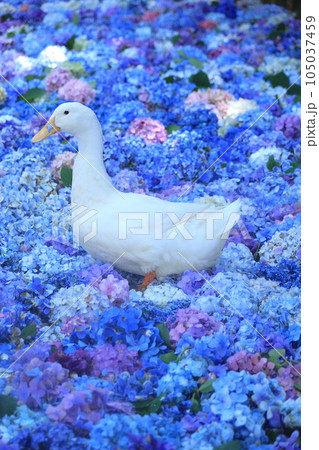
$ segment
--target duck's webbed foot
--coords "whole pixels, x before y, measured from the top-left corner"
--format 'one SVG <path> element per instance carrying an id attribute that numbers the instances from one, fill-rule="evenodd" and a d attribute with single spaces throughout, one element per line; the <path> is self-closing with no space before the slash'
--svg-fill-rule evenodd
<path id="1" fill-rule="evenodd" d="M 136 291 L 141 291 L 147 288 L 154 280 L 156 276 L 156 272 L 155 271 L 151 271 L 151 272 L 146 273 L 143 281 L 140 285 L 135 288 Z"/>

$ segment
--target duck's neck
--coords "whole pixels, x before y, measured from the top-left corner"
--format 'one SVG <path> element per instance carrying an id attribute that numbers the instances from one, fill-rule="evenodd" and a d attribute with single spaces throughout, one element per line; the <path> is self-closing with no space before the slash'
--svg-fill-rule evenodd
<path id="1" fill-rule="evenodd" d="M 113 190 L 110 178 L 106 171 L 103 160 L 103 140 L 101 127 L 98 121 L 95 122 L 89 130 L 85 130 L 83 133 L 79 132 L 76 137 L 77 138 L 79 151 L 76 157 L 73 169 L 72 194 L 72 201 L 78 202 L 80 198 L 84 198 L 86 190 L 94 193 L 97 197 L 99 193 L 105 193 L 105 190 Z"/>

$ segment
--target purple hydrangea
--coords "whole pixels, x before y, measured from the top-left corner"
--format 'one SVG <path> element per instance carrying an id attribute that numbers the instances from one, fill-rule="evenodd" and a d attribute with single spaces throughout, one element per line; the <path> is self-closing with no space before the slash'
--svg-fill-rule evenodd
<path id="1" fill-rule="evenodd" d="M 292 367 L 291 365 L 284 367 L 279 368 L 278 372 L 277 381 L 284 389 L 288 398 L 296 399 L 301 396 L 300 389 L 301 380 L 300 382 L 301 365 L 300 362 Z M 295 388 L 299 385 L 299 389 Z"/>
<path id="2" fill-rule="evenodd" d="M 245 370 L 251 374 L 256 374 L 260 372 L 263 372 L 269 375 L 275 374 L 274 373 L 275 364 L 267 360 L 267 358 L 263 357 L 258 353 L 252 354 L 253 353 L 248 353 L 244 350 L 243 350 L 231 356 L 227 360 L 227 367 L 231 370 L 238 372 Z"/>
<path id="3" fill-rule="evenodd" d="M 13 391 L 20 401 L 24 403 L 31 408 L 37 408 L 41 406 L 44 401 L 48 402 L 54 400 L 63 396 L 69 389 L 65 383 L 68 379 L 68 371 L 58 363 L 54 362 L 45 362 L 36 357 L 34 357 L 18 370 L 17 369 L 12 380 Z"/>
<path id="4" fill-rule="evenodd" d="M 134 350 L 128 350 L 128 347 L 124 344 L 115 344 L 114 346 L 110 344 L 105 344 L 91 351 L 92 361 L 92 366 L 91 375 L 96 376 L 115 374 L 118 374 L 125 371 L 131 374 L 142 367 L 142 362 L 138 358 L 138 353 Z"/>
<path id="5" fill-rule="evenodd" d="M 279 118 L 276 122 L 274 126 L 274 129 L 280 131 L 289 139 L 297 139 L 300 137 L 301 133 L 301 121 L 300 116 L 292 114 L 288 114 L 284 116 Z"/>
<path id="6" fill-rule="evenodd" d="M 118 413 L 132 414 L 133 408 L 131 404 L 127 402 L 114 401 L 110 400 L 110 394 L 108 390 L 91 386 L 93 387 L 82 391 L 74 391 L 67 394 L 59 405 L 55 406 L 48 406 L 46 412 L 49 418 L 52 420 L 72 425 L 79 434 L 86 435 L 88 434 L 94 424 L 98 423 L 105 414 Z"/>
<path id="7" fill-rule="evenodd" d="M 194 307 L 183 309 L 179 309 L 176 315 L 167 319 L 166 324 L 169 330 L 169 333 L 172 343 L 176 344 L 186 332 L 194 338 L 200 338 L 203 336 L 208 336 L 219 330 L 223 326 L 222 322 L 218 322 L 215 318 L 200 310 L 195 309 Z"/>

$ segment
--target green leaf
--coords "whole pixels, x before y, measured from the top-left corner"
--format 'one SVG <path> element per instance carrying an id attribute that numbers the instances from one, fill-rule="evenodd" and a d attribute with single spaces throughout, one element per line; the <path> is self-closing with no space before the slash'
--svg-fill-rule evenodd
<path id="1" fill-rule="evenodd" d="M 269 75 L 263 78 L 267 81 L 270 81 L 272 87 L 283 86 L 281 87 L 288 88 L 290 84 L 290 82 L 288 76 L 282 71 L 274 75 Z"/>
<path id="2" fill-rule="evenodd" d="M 275 39 L 279 36 L 283 34 L 285 32 L 289 30 L 289 28 L 284 24 L 286 23 L 279 23 L 277 26 L 268 36 L 269 39 Z"/>
<path id="3" fill-rule="evenodd" d="M 172 43 L 174 44 L 178 42 L 180 40 L 181 36 L 179 34 L 174 36 L 173 36 L 171 40 Z"/>
<path id="4" fill-rule="evenodd" d="M 20 337 L 24 339 L 28 338 L 33 337 L 37 334 L 37 328 L 35 323 L 33 323 L 23 328 L 21 331 Z"/>
<path id="5" fill-rule="evenodd" d="M 176 82 L 177 82 L 181 79 L 180 78 L 172 75 L 173 76 L 169 76 L 163 79 L 167 82 L 166 83 L 170 84 Z"/>
<path id="6" fill-rule="evenodd" d="M 0 395 L 0 418 L 4 417 L 6 415 L 12 415 L 15 411 L 17 407 L 17 399 L 9 395 Z"/>
<path id="7" fill-rule="evenodd" d="M 199 388 L 199 392 L 204 393 L 209 393 L 214 391 L 213 384 L 215 380 L 211 379 L 203 383 Z"/>
<path id="8" fill-rule="evenodd" d="M 158 397 L 156 399 L 150 400 L 139 401 L 133 402 L 135 408 L 138 414 L 143 415 L 148 415 L 152 413 L 156 413 L 160 410 L 161 406 L 161 399 L 162 398 Z"/>
<path id="9" fill-rule="evenodd" d="M 177 357 L 173 351 L 168 353 L 167 353 L 160 356 L 159 359 L 161 359 L 164 363 L 169 364 L 169 363 L 174 361 L 178 358 Z"/>
<path id="10" fill-rule="evenodd" d="M 241 442 L 237 440 L 234 440 L 230 442 L 217 447 L 216 446 L 214 450 L 241 450 L 242 448 L 242 442 Z"/>
<path id="11" fill-rule="evenodd" d="M 199 394 L 195 391 L 192 396 L 191 400 L 192 404 L 191 410 L 195 413 L 201 411 L 201 406 L 199 400 L 197 399 L 198 395 Z"/>
<path id="12" fill-rule="evenodd" d="M 296 95 L 293 101 L 293 103 L 301 103 L 301 95 Z"/>
<path id="13" fill-rule="evenodd" d="M 65 61 L 65 62 L 61 64 L 61 66 L 66 68 L 71 71 L 74 76 L 79 78 L 79 77 L 83 76 L 86 77 L 87 75 L 87 73 L 82 63 L 80 62 L 75 62 Z"/>
<path id="14" fill-rule="evenodd" d="M 196 88 L 207 88 L 211 86 L 209 79 L 206 73 L 201 70 L 200 71 L 193 75 L 189 78 L 189 81 L 193 83 L 198 87 Z"/>
<path id="15" fill-rule="evenodd" d="M 2 15 L 1 18 L 1 22 L 3 22 L 7 20 L 12 20 L 14 19 L 12 15 L 9 13 Z"/>
<path id="16" fill-rule="evenodd" d="M 279 359 L 285 356 L 285 349 L 273 349 L 268 352 L 268 358 L 267 356 L 268 361 L 269 361 L 275 364 L 275 368 L 276 370 L 286 364 L 281 362 L 280 363 Z"/>
<path id="17" fill-rule="evenodd" d="M 294 171 L 298 168 L 300 168 L 301 164 L 300 162 L 294 162 L 292 163 L 291 164 L 291 168 L 285 171 L 286 174 L 294 173 Z"/>
<path id="18" fill-rule="evenodd" d="M 288 95 L 294 95 L 301 96 L 301 85 L 297 84 L 295 84 L 291 86 L 288 90 Z"/>
<path id="19" fill-rule="evenodd" d="M 178 52 L 179 56 L 180 56 L 185 59 L 187 59 L 187 56 L 184 51 L 180 50 Z"/>
<path id="20" fill-rule="evenodd" d="M 301 385 L 299 384 L 294 384 L 295 389 L 301 392 Z"/>
<path id="21" fill-rule="evenodd" d="M 61 177 L 61 180 L 64 186 L 69 187 L 72 185 L 72 179 L 73 173 L 72 169 L 69 168 L 65 166 L 64 165 L 61 169 L 60 173 Z"/>
<path id="22" fill-rule="evenodd" d="M 73 49 L 76 37 L 75 35 L 72 35 L 67 41 L 65 45 L 69 50 L 72 50 Z"/>
<path id="23" fill-rule="evenodd" d="M 162 323 L 155 326 L 159 329 L 160 336 L 168 347 L 172 347 L 169 334 L 169 330 L 167 328 L 164 323 Z"/>
<path id="24" fill-rule="evenodd" d="M 189 61 L 191 65 L 192 65 L 200 69 L 204 68 L 203 67 L 203 63 L 199 60 L 191 57 L 187 59 L 189 60 Z"/>
<path id="25" fill-rule="evenodd" d="M 93 80 L 87 83 L 90 85 L 93 89 L 95 89 L 97 85 L 97 81 L 95 80 Z"/>
<path id="26" fill-rule="evenodd" d="M 267 163 L 267 169 L 270 171 L 272 171 L 274 167 L 280 167 L 280 164 L 275 160 L 273 155 L 270 155 Z"/>
<path id="27" fill-rule="evenodd" d="M 15 33 L 13 32 L 8 32 L 7 34 L 7 38 L 13 38 L 15 35 Z"/>
<path id="28" fill-rule="evenodd" d="M 79 23 L 79 15 L 76 13 L 74 13 L 72 17 L 72 22 L 74 25 L 78 25 Z"/>
<path id="29" fill-rule="evenodd" d="M 45 75 L 40 76 L 33 74 L 28 74 L 30 75 L 26 75 L 25 78 L 28 81 L 30 81 L 34 79 L 44 79 L 45 77 Z"/>
<path id="30" fill-rule="evenodd" d="M 170 125 L 166 127 L 166 129 L 168 133 L 169 136 L 173 131 L 176 131 L 180 129 L 181 127 L 177 125 Z"/>
<path id="31" fill-rule="evenodd" d="M 44 89 L 38 88 L 32 88 L 25 92 L 24 94 L 19 96 L 18 99 L 20 102 L 21 100 L 31 103 L 38 99 L 46 94 L 46 92 Z"/>

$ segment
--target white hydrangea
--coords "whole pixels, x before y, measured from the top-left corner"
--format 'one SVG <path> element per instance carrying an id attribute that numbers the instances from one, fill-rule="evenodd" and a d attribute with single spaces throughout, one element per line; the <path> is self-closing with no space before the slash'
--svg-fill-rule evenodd
<path id="1" fill-rule="evenodd" d="M 68 288 L 62 288 L 50 298 L 51 318 L 53 321 L 57 319 L 65 320 L 66 317 L 73 317 L 77 315 L 91 315 L 95 311 L 100 314 L 105 309 L 109 307 L 110 303 L 108 297 L 100 292 L 97 288 L 83 284 L 79 284 Z"/>
<path id="2" fill-rule="evenodd" d="M 149 287 L 143 292 L 142 296 L 145 300 L 153 302 L 156 305 L 160 307 L 164 307 L 173 300 L 180 299 L 184 299 L 188 297 L 182 290 L 167 283 L 162 284 L 154 285 L 147 286 Z"/>
<path id="3" fill-rule="evenodd" d="M 8 4 L 10 3 L 1 2 L 0 5 L 0 15 L 2 15 L 15 12 L 15 8 L 16 9 L 13 5 Z"/>
<path id="4" fill-rule="evenodd" d="M 60 324 L 55 324 L 52 326 L 46 326 L 41 328 L 41 341 L 45 342 L 62 341 L 65 337 L 65 335 L 61 330 Z M 42 336 L 42 333 L 46 333 L 44 334 Z"/>
<path id="5" fill-rule="evenodd" d="M 37 59 L 37 61 L 43 65 L 51 68 L 55 68 L 65 61 L 67 61 L 67 51 L 66 47 L 62 46 L 54 45 L 50 45 L 45 48 L 45 49 L 41 51 Z"/>
<path id="6" fill-rule="evenodd" d="M 226 118 L 234 119 L 238 117 L 240 115 L 245 113 L 246 112 L 257 108 L 257 103 L 251 100 L 241 98 L 237 100 L 229 101 L 228 104 Z"/>
<path id="7" fill-rule="evenodd" d="M 288 230 L 284 231 L 278 231 L 272 236 L 271 240 L 265 243 L 261 248 L 259 252 L 261 261 L 273 266 L 277 265 L 282 259 L 295 259 L 298 252 L 300 248 L 300 226 L 298 227 L 293 227 Z"/>
<path id="8" fill-rule="evenodd" d="M 281 162 L 289 157 L 289 153 L 285 150 L 281 148 L 278 148 L 274 146 L 270 146 L 272 147 L 263 147 L 261 148 L 257 151 L 252 154 L 249 158 L 249 162 L 250 166 L 256 169 L 260 167 L 265 167 L 268 161 L 270 156 L 273 156 L 275 160 L 279 163 L 281 163 Z"/>
<path id="9" fill-rule="evenodd" d="M 265 60 L 258 68 L 258 72 L 264 72 L 269 75 L 274 75 L 284 70 L 284 72 L 291 71 L 295 71 L 300 72 L 301 63 L 300 60 L 286 56 L 270 55 L 266 56 Z"/>

